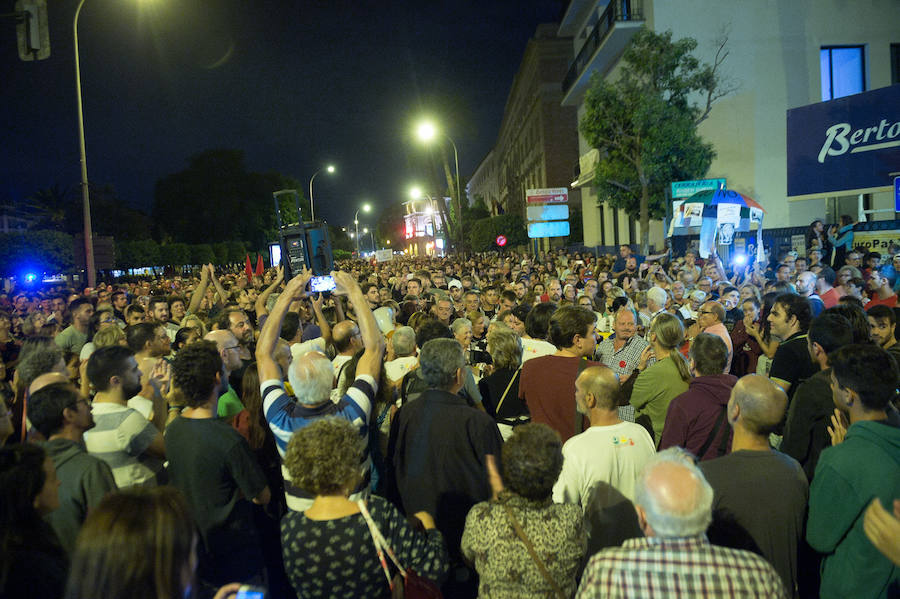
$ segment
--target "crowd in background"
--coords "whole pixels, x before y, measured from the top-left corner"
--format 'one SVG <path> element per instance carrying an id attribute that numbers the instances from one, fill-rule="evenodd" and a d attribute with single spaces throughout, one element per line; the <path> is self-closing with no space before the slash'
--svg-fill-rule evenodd
<path id="1" fill-rule="evenodd" d="M 850 218 L 836 226 L 811 223 L 804 254 L 786 250 L 763 263 L 701 259 L 696 251 L 642 257 L 623 245 L 615 257 L 573 252 L 354 260 L 335 264 L 333 293 L 311 293 L 306 270 L 286 280 L 280 267 L 257 277 L 207 264 L 188 275 L 128 280 L 78 292 L 64 285 L 9 290 L 0 310 L 0 597 L 229 597 L 243 584 L 267 587 L 270 597 L 389 597 L 393 587 L 440 589 L 445 597 L 889 597 L 900 593 L 900 416 L 896 411 L 899 345 L 895 333 L 900 257 L 854 248 Z"/>

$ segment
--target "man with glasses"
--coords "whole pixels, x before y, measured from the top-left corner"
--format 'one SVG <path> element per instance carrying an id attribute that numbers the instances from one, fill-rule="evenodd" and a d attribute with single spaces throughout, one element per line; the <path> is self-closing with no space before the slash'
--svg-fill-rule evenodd
<path id="1" fill-rule="evenodd" d="M 241 346 L 234 334 L 227 330 L 210 331 L 204 339 L 215 343 L 223 364 L 225 372 L 225 380 L 227 381 L 232 372 L 240 370 L 242 366 L 240 355 Z M 222 392 L 219 398 L 217 410 L 218 417 L 231 421 L 244 407 L 239 394 L 230 384 L 226 384 L 221 390 Z"/>
<path id="2" fill-rule="evenodd" d="M 688 335 L 691 339 L 700 333 L 707 333 L 715 335 L 721 338 L 726 344 L 728 351 L 727 361 L 723 372 L 726 373 L 730 372 L 733 353 L 733 346 L 730 334 L 724 323 L 726 314 L 725 309 L 721 304 L 715 301 L 708 301 L 701 306 L 697 314 L 697 318 L 696 323 L 689 328 Z"/>

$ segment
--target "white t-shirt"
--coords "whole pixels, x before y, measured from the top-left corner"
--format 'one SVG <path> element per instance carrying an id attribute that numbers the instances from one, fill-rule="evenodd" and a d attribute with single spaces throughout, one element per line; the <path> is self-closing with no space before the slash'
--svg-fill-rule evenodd
<path id="1" fill-rule="evenodd" d="M 634 500 L 634 488 L 638 475 L 645 464 L 656 452 L 653 440 L 645 428 L 638 424 L 624 421 L 618 424 L 606 426 L 594 426 L 568 440 L 562 448 L 564 459 L 563 468 L 553 490 L 554 502 L 578 504 L 585 508 L 590 490 L 598 480 L 609 484 L 630 500 Z"/>
<path id="2" fill-rule="evenodd" d="M 405 357 L 401 357 L 384 363 L 385 372 L 389 379 L 395 383 L 401 380 L 405 374 L 414 368 L 418 362 L 418 358 L 415 356 L 409 356 Z"/>
<path id="3" fill-rule="evenodd" d="M 555 354 L 557 349 L 554 345 L 546 341 L 527 338 L 522 338 L 521 340 L 523 352 L 522 355 L 522 359 L 523 363 L 533 358 Z"/>

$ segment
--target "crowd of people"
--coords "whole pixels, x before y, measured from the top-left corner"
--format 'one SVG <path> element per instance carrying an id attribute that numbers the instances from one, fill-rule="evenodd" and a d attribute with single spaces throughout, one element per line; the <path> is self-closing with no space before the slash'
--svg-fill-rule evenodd
<path id="1" fill-rule="evenodd" d="M 695 252 L 641 256 L 622 245 L 616 257 L 560 252 L 337 262 L 332 293 L 311 293 L 308 270 L 286 279 L 280 266 L 258 277 L 205 264 L 189 275 L 115 281 L 94 289 L 13 289 L 0 298 L 0 596 L 81 599 L 233 597 L 243 585 L 266 588 L 269 597 L 387 597 L 400 590 L 446 597 L 888 597 L 900 594 L 900 416 L 896 407 L 900 348 L 895 333 L 900 260 L 853 249 L 851 221 L 842 228 L 810 225 L 807 256 L 785 251 L 766 264 L 733 265 Z"/>

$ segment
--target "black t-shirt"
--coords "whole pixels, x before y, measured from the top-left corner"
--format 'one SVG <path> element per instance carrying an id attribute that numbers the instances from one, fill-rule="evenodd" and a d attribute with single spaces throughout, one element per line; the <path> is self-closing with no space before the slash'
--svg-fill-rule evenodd
<path id="1" fill-rule="evenodd" d="M 807 333 L 796 333 L 780 344 L 773 359 L 769 375 L 772 378 L 780 379 L 790 384 L 787 394 L 790 402 L 799 384 L 819 371 L 818 365 L 813 363 L 807 347 Z"/>
<path id="2" fill-rule="evenodd" d="M 735 538 L 738 532 L 746 531 L 765 557 L 778 572 L 788 589 L 792 589 L 799 573 L 798 551 L 801 544 L 809 492 L 806 478 L 799 464 L 793 459 L 777 451 L 760 451 L 740 450 L 720 458 L 701 462 L 700 467 L 714 491 L 714 518 L 718 521 L 723 513 L 734 518 L 730 525 L 738 528 L 726 535 Z M 714 539 L 710 533 L 710 542 L 732 546 L 722 538 Z"/>
<path id="3" fill-rule="evenodd" d="M 165 437 L 168 468 L 171 484 L 183 492 L 195 517 L 203 542 L 200 553 L 200 576 L 223 585 L 212 572 L 227 576 L 230 571 L 234 580 L 242 580 L 262 569 L 257 531 L 253 519 L 251 499 L 259 495 L 266 486 L 266 479 L 246 441 L 237 431 L 220 419 L 193 419 L 178 417 L 166 428 Z"/>

